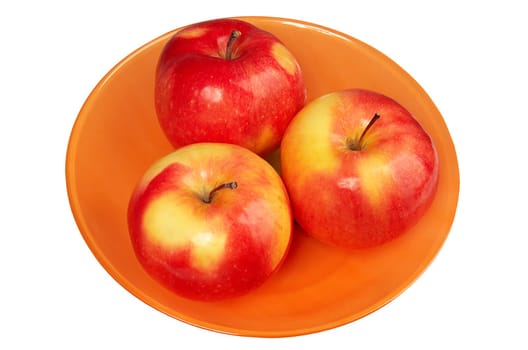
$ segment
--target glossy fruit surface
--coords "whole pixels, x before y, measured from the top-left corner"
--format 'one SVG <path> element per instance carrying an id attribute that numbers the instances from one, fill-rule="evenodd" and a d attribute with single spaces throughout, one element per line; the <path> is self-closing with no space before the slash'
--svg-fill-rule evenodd
<path id="1" fill-rule="evenodd" d="M 232 144 L 198 143 L 182 147 L 154 162 L 137 185 L 129 202 L 128 219 L 131 240 L 138 259 L 148 273 L 165 286 L 179 295 L 196 300 L 212 301 L 230 298 L 244 294 L 265 282 L 278 268 L 286 255 L 292 232 L 292 218 L 288 197 L 282 181 L 276 172 L 264 159 L 244 148 Z"/>
<path id="2" fill-rule="evenodd" d="M 264 156 L 276 149 L 290 120 L 306 101 L 306 90 L 302 73 L 297 60 L 276 36 L 247 22 L 229 18 L 212 20 L 191 25 L 176 32 L 165 45 L 158 62 L 155 87 L 156 112 L 162 128 L 172 144 L 177 147 L 197 142 L 220 142 L 237 144 Z"/>
<path id="3" fill-rule="evenodd" d="M 430 137 L 413 116 L 401 105 L 389 97 L 370 90 L 358 89 L 348 89 L 333 92 L 313 100 L 294 117 L 287 130 L 281 144 L 281 162 L 282 176 L 290 194 L 296 221 L 312 236 L 326 243 L 349 249 L 361 249 L 379 245 L 398 237 L 418 221 L 428 208 L 434 197 L 438 181 L 439 164 L 436 148 Z"/>
<path id="4" fill-rule="evenodd" d="M 171 33 L 161 36 L 132 53 L 109 72 L 94 89 L 81 110 L 72 131 L 66 159 L 66 179 L 71 208 L 80 231 L 88 246 L 101 264 L 123 287 L 152 307 L 185 322 L 208 329 L 237 335 L 271 337 L 291 336 L 321 331 L 346 324 L 369 314 L 394 299 L 420 276 L 440 250 L 449 232 L 455 215 L 459 191 L 459 174 L 456 153 L 448 128 L 432 100 L 416 81 L 394 62 L 370 46 L 350 36 L 325 27 L 292 19 L 261 17 L 243 18 L 273 33 L 283 41 L 298 60 L 304 74 L 309 100 L 333 91 L 354 87 L 376 90 L 397 100 L 416 116 L 435 142 L 439 160 L 439 182 L 435 198 L 421 220 L 404 236 L 378 248 L 355 254 L 327 246 L 306 235 L 297 228 L 287 257 L 280 269 L 262 288 L 239 298 L 215 303 L 192 301 L 176 296 L 151 278 L 138 262 L 129 239 L 126 217 L 128 202 L 135 185 L 150 164 L 172 150 L 157 121 L 152 93 L 157 60 Z"/>

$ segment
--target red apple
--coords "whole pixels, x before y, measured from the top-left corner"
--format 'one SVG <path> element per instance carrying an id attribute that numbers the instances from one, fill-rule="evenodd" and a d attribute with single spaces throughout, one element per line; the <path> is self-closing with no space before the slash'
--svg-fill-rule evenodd
<path id="1" fill-rule="evenodd" d="M 233 19 L 217 19 L 191 25 L 177 31 L 165 45 L 158 62 L 155 84 L 155 103 L 157 115 L 161 126 L 171 143 L 176 147 L 198 142 L 217 142 L 238 144 L 260 155 L 266 155 L 278 147 L 286 127 L 295 114 L 304 106 L 306 99 L 306 90 L 300 67 L 294 56 L 277 37 L 244 21 Z"/>
<path id="2" fill-rule="evenodd" d="M 288 190 L 295 219 L 308 234 L 326 243 L 350 249 L 360 249 L 379 245 L 401 235 L 419 220 L 430 205 L 436 192 L 439 166 L 437 152 L 432 139 L 410 112 L 394 100 L 376 92 L 357 89 L 334 91 L 311 101 L 294 117 L 283 138 L 281 148 L 282 177 Z"/>
<path id="3" fill-rule="evenodd" d="M 152 277 L 168 288 L 181 296 L 198 300 L 218 300 L 241 295 L 261 285 L 280 265 L 286 255 L 291 238 L 293 221 L 286 190 L 277 172 L 262 158 L 250 151 L 237 145 L 214 143 L 196 143 L 178 149 L 154 163 L 144 175 L 134 190 L 129 203 L 128 222 L 131 241 L 139 262 Z"/>

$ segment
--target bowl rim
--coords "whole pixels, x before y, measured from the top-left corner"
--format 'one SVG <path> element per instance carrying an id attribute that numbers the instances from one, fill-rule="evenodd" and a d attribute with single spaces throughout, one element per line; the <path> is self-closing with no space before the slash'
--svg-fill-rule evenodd
<path id="1" fill-rule="evenodd" d="M 381 308 L 395 299 L 411 286 L 425 271 L 436 257 L 443 246 L 456 217 L 460 188 L 460 178 L 458 161 L 455 146 L 450 139 L 454 152 L 457 178 L 453 212 L 448 231 L 435 251 L 417 265 L 415 271 L 405 282 L 399 283 L 399 288 L 392 290 L 387 297 L 380 299 L 358 313 L 321 324 L 317 326 L 277 331 L 242 329 L 220 325 L 189 316 L 184 313 L 176 312 L 141 290 L 120 272 L 98 247 L 90 232 L 89 226 L 82 212 L 81 204 L 75 190 L 75 160 L 77 153 L 79 136 L 88 116 L 87 110 L 91 101 L 97 96 L 116 72 L 147 48 L 168 40 L 169 36 L 194 23 L 189 23 L 168 31 L 146 42 L 122 58 L 107 71 L 93 88 L 83 102 L 74 121 L 68 141 L 65 157 L 65 172 L 66 188 L 69 206 L 77 227 L 90 251 L 106 272 L 111 275 L 117 283 L 138 299 L 158 311 L 189 325 L 219 333 L 248 337 L 273 338 L 299 336 L 326 331 L 349 324 L 366 316 Z M 348 42 L 352 42 L 364 48 L 369 55 L 374 55 L 383 60 L 418 88 L 429 106 L 441 115 L 436 106 L 429 96 L 413 77 L 398 64 L 382 52 L 357 38 L 329 27 L 304 20 L 283 17 L 269 16 L 235 16 L 226 18 L 233 18 L 253 22 L 268 21 L 303 28 L 309 30 L 315 30 Z M 445 121 L 442 117 L 440 121 L 448 132 Z"/>

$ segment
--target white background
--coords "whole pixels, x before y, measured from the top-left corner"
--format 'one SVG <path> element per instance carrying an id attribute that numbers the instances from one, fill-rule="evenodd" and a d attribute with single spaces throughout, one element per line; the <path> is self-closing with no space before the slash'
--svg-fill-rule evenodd
<path id="1" fill-rule="evenodd" d="M 0 166 L 0 349 L 137 349 L 168 349 L 210 346 L 219 349 L 318 349 L 322 347 L 368 349 L 423 349 L 478 348 L 527 349 L 528 343 L 526 334 L 528 305 L 527 269 L 528 197 L 526 162 L 527 158 L 527 30 L 526 11 L 509 1 L 454 2 L 362 1 L 341 1 L 327 0 L 316 2 L 268 1 L 104 1 L 69 2 L 49 1 L 4 1 L 0 6 Z M 370 44 L 396 61 L 422 85 L 444 116 L 457 150 L 460 167 L 461 189 L 457 214 L 449 237 L 439 254 L 420 279 L 394 301 L 378 311 L 351 324 L 318 334 L 282 339 L 260 339 L 223 335 L 186 325 L 159 312 L 135 298 L 110 277 L 90 253 L 72 217 L 66 193 L 64 167 L 68 137 L 80 107 L 96 83 L 123 57 L 152 39 L 182 25 L 212 18 L 243 15 L 276 16 L 304 20 L 337 29 Z"/>

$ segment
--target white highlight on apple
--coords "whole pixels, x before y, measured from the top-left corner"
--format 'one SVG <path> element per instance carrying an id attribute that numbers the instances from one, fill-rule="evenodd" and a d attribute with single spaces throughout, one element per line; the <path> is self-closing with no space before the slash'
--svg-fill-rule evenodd
<path id="1" fill-rule="evenodd" d="M 213 238 L 213 236 L 212 232 L 200 232 L 202 233 L 195 234 L 192 238 L 192 244 L 195 246 L 200 246 L 205 247 L 212 242 Z"/>
<path id="2" fill-rule="evenodd" d="M 359 182 L 360 180 L 356 177 L 346 177 L 348 178 L 343 178 L 339 180 L 337 184 L 338 184 L 339 187 L 344 189 L 348 189 L 352 191 L 356 190 L 359 186 Z"/>
<path id="3" fill-rule="evenodd" d="M 201 91 L 201 95 L 205 100 L 216 103 L 222 101 L 223 95 L 222 89 L 212 86 L 205 86 Z"/>

